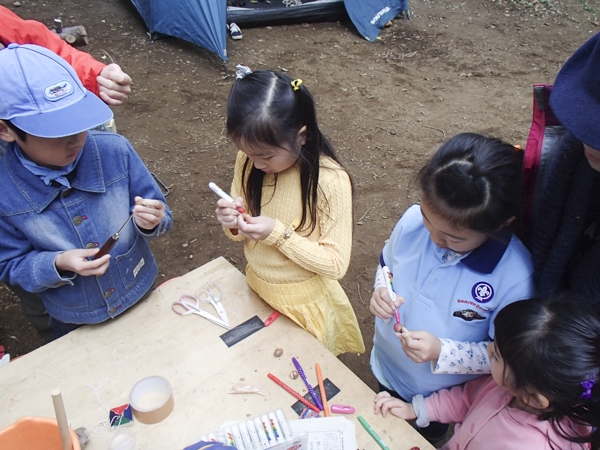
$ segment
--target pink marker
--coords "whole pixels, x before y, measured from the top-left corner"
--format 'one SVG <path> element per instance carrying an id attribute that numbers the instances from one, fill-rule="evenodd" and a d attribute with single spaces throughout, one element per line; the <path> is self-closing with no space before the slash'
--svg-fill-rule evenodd
<path id="1" fill-rule="evenodd" d="M 335 404 L 331 405 L 331 410 L 333 413 L 342 414 L 352 414 L 355 412 L 355 408 L 351 406 Z"/>
<path id="2" fill-rule="evenodd" d="M 214 192 L 220 197 L 225 200 L 229 201 L 235 205 L 235 202 L 233 198 L 229 195 L 213 182 L 210 182 L 208 186 Z M 237 207 L 236 205 L 236 210 L 241 214 L 245 214 L 245 209 L 242 207 Z"/>

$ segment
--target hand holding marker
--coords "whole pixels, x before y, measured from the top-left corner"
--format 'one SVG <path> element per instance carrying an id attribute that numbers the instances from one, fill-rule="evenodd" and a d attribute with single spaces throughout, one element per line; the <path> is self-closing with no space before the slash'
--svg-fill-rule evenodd
<path id="1" fill-rule="evenodd" d="M 208 187 L 220 197 L 225 200 L 229 201 L 235 205 L 235 203 L 234 199 L 219 187 L 213 182 L 210 182 Z M 236 210 L 241 214 L 245 214 L 245 209 L 242 207 L 237 207 L 236 205 Z"/>
<path id="2" fill-rule="evenodd" d="M 394 314 L 396 323 L 395 323 L 393 328 L 396 333 L 402 333 L 402 326 L 400 322 L 400 318 L 398 310 L 395 306 L 396 295 L 394 291 L 392 276 L 391 272 L 387 266 L 383 266 L 383 270 L 386 281 L 386 285 L 390 298 L 394 303 Z"/>

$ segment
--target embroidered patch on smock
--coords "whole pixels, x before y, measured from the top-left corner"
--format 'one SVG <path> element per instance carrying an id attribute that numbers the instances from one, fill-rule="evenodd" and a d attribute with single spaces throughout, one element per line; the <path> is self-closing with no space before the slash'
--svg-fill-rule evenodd
<path id="1" fill-rule="evenodd" d="M 484 320 L 486 318 L 485 317 L 481 315 L 476 311 L 468 309 L 464 310 L 458 311 L 454 311 L 453 315 L 454 317 L 458 317 L 466 321 L 480 320 Z"/>
<path id="2" fill-rule="evenodd" d="M 144 265 L 145 265 L 145 261 L 143 257 L 138 263 L 133 270 L 133 276 L 136 277 L 139 272 Z"/>
<path id="3" fill-rule="evenodd" d="M 478 282 L 474 284 L 471 292 L 473 297 L 477 302 L 482 303 L 486 303 L 492 300 L 494 293 L 493 287 L 489 283 L 485 282 Z"/>

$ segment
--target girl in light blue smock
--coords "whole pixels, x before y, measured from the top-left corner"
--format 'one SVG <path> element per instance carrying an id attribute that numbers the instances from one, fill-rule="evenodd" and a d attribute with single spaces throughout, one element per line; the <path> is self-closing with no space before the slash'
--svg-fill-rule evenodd
<path id="1" fill-rule="evenodd" d="M 460 384 L 490 371 L 486 345 L 494 334 L 493 320 L 500 309 L 511 302 L 531 297 L 533 293 L 532 266 L 529 252 L 509 228 L 521 209 L 522 184 L 521 177 L 522 153 L 506 142 L 465 132 L 454 137 L 441 147 L 418 175 L 423 202 L 409 208 L 397 224 L 381 255 L 370 310 L 376 317 L 374 342 L 370 365 L 382 388 L 404 399 L 410 399 L 416 395 L 428 396 L 434 391 Z M 443 438 L 448 426 L 433 423 L 421 432 L 432 441 Z M 384 275 L 384 265 L 392 274 L 394 293 L 390 296 Z M 396 309 L 402 328 L 394 331 Z"/>

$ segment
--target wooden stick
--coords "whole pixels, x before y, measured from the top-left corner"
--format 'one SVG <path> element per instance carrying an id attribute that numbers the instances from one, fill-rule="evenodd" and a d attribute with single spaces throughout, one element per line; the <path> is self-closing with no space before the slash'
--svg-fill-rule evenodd
<path id="1" fill-rule="evenodd" d="M 62 450 L 72 450 L 73 448 L 71 436 L 64 405 L 60 389 L 57 388 L 52 391 L 52 398 L 56 416 L 57 420 L 58 428 L 62 445 Z"/>

